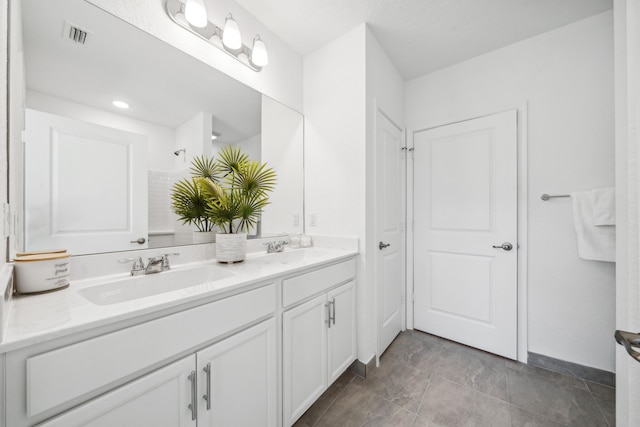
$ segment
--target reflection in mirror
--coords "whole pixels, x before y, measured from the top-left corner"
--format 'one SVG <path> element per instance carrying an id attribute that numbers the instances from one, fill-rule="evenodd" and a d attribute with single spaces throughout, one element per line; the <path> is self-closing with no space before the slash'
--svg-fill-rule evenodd
<path id="1" fill-rule="evenodd" d="M 221 147 L 230 144 L 240 146 L 252 159 L 266 162 L 278 173 L 278 185 L 253 236 L 303 232 L 302 116 L 175 48 L 82 0 L 15 0 L 22 8 L 24 67 L 15 66 L 11 78 L 12 109 L 24 105 L 25 151 L 15 142 L 23 125 L 19 119 L 11 123 L 13 202 L 24 206 L 24 213 L 18 217 L 23 233 L 18 233 L 14 247 L 18 250 L 67 249 L 73 254 L 93 253 L 179 245 L 193 243 L 193 228 L 180 224 L 170 209 L 170 190 L 174 182 L 189 175 L 190 161 L 200 154 L 215 155 Z M 126 110 L 114 105 L 114 100 L 127 103 Z M 21 96 L 20 85 L 24 88 L 23 102 L 15 101 Z M 20 55 L 18 46 L 13 58 Z"/>

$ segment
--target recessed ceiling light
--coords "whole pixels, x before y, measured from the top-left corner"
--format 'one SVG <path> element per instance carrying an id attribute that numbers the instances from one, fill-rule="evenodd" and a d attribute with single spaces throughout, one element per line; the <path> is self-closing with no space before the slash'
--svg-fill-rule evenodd
<path id="1" fill-rule="evenodd" d="M 113 105 L 119 108 L 123 109 L 127 109 L 129 108 L 129 104 L 123 101 L 115 100 L 113 101 Z"/>

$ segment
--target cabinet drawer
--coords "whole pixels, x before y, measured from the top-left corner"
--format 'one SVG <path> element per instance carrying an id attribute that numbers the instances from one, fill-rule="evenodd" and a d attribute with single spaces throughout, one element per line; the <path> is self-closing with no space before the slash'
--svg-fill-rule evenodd
<path id="1" fill-rule="evenodd" d="M 350 260 L 291 278 L 283 280 L 283 306 L 286 307 L 319 293 L 336 285 L 347 281 L 355 277 L 356 269 L 355 258 Z"/>
<path id="2" fill-rule="evenodd" d="M 96 390 L 185 351 L 275 312 L 276 306 L 276 285 L 269 285 L 182 312 L 45 353 L 27 359 L 27 415 L 31 417 Z"/>

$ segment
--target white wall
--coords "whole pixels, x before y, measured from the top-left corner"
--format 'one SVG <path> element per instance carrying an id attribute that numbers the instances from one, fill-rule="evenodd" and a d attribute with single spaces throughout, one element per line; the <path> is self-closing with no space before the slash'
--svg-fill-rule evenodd
<path id="1" fill-rule="evenodd" d="M 310 234 L 341 235 L 356 236 L 360 238 L 360 248 L 364 245 L 366 211 L 365 207 L 366 133 L 365 110 L 366 105 L 365 62 L 365 44 L 366 28 L 364 24 L 303 58 L 304 82 L 305 192 L 306 232 Z M 364 254 L 360 255 L 358 263 L 358 359 L 367 363 L 373 355 L 370 328 L 376 324 L 370 313 L 370 303 L 365 295 L 370 294 L 371 285 L 364 275 Z M 316 215 L 317 225 L 311 226 L 310 215 Z"/>
<path id="2" fill-rule="evenodd" d="M 358 307 L 358 359 L 365 363 L 371 360 L 377 350 L 376 309 L 373 276 L 375 248 L 373 200 L 373 152 L 375 140 L 375 116 L 377 107 L 401 127 L 404 121 L 403 80 L 367 26 L 363 24 L 304 58 L 305 165 L 305 192 L 306 232 L 313 234 L 320 234 L 357 236 L 360 240 L 360 247 L 357 295 Z M 311 217 L 315 213 L 317 226 L 311 226 Z"/>
<path id="3" fill-rule="evenodd" d="M 262 235 L 271 235 L 284 232 L 289 233 L 303 233 L 303 207 L 304 181 L 299 178 L 304 176 L 303 166 L 304 140 L 303 115 L 263 95 L 262 100 L 262 145 L 261 160 L 276 171 L 277 177 L 276 187 L 270 197 L 271 204 L 264 210 L 262 217 Z M 297 225 L 294 224 L 294 216 L 297 216 Z"/>
<path id="4" fill-rule="evenodd" d="M 233 0 L 205 0 L 209 20 L 222 28 L 226 14 L 231 13 L 239 25 L 244 44 L 251 45 L 254 36 L 259 33 L 268 48 L 269 64 L 259 72 L 255 72 L 217 48 L 175 24 L 166 14 L 164 6 L 165 0 L 87 0 L 92 3 L 132 24 L 257 90 L 297 110 L 301 110 L 302 102 L 302 59 L 261 23 Z"/>
<path id="5" fill-rule="evenodd" d="M 528 351 L 609 371 L 614 371 L 614 348 L 613 341 L 615 300 L 614 263 L 578 260 L 569 198 L 545 202 L 540 200 L 541 193 L 564 194 L 575 191 L 614 185 L 614 153 L 612 12 L 607 12 L 413 80 L 406 83 L 406 121 L 410 131 L 515 108 L 526 104 L 528 108 L 528 220 Z"/>
<path id="6" fill-rule="evenodd" d="M 196 115 L 175 129 L 175 145 L 171 151 L 171 155 L 174 163 L 175 171 L 182 171 L 190 169 L 192 160 L 198 156 L 204 155 L 211 156 L 214 152 L 211 139 L 212 129 L 212 115 L 203 112 Z M 182 151 L 178 157 L 173 154 L 177 150 L 185 148 L 187 153 Z M 188 173 L 183 176 L 190 176 Z"/>
<path id="7" fill-rule="evenodd" d="M 376 234 L 376 226 L 382 219 L 377 217 L 375 196 L 381 192 L 375 191 L 375 173 L 376 111 L 380 109 L 397 127 L 404 128 L 404 82 L 393 64 L 369 28 L 367 26 L 366 31 L 366 187 L 366 239 L 360 243 L 365 270 L 364 280 L 370 285 L 359 289 L 359 296 L 361 315 L 366 321 L 367 328 L 359 331 L 365 335 L 362 341 L 367 343 L 362 349 L 372 356 L 377 350 L 377 332 L 379 297 L 374 289 L 375 267 L 376 255 L 379 250 L 376 245 L 378 241 Z M 360 360 L 366 362 L 366 357 Z"/>

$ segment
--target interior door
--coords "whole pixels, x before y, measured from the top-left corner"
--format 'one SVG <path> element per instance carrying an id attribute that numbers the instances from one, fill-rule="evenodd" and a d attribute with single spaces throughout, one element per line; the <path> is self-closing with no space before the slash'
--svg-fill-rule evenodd
<path id="1" fill-rule="evenodd" d="M 56 248 L 64 248 L 74 255 L 92 253 L 146 248 L 148 215 L 147 176 L 147 142 L 145 136 L 38 111 L 26 109 L 25 196 L 26 250 L 40 250 Z M 136 242 L 144 237 L 145 243 Z"/>
<path id="2" fill-rule="evenodd" d="M 375 276 L 377 285 L 378 313 L 378 355 L 381 355 L 403 328 L 404 312 L 403 282 L 404 252 L 403 224 L 404 220 L 404 199 L 403 194 L 405 153 L 403 131 L 392 123 L 385 115 L 378 111 L 376 118 L 376 192 L 376 249 Z"/>
<path id="3" fill-rule="evenodd" d="M 513 359 L 517 357 L 517 119 L 516 110 L 421 131 L 414 134 L 414 219 L 415 223 L 414 258 L 414 327 L 418 329 Z"/>

